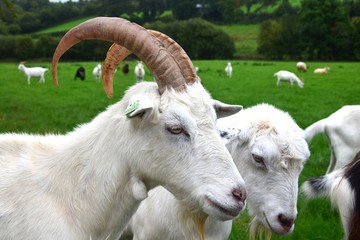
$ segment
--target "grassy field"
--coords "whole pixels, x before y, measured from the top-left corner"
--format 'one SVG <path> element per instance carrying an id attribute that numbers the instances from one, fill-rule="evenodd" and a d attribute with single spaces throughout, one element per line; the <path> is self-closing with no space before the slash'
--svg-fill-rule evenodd
<path id="1" fill-rule="evenodd" d="M 236 58 L 247 59 L 252 59 L 259 56 L 256 52 L 258 43 L 257 42 L 258 36 L 260 32 L 260 24 L 249 24 L 247 25 L 225 25 L 219 26 L 223 31 L 227 33 L 234 42 L 236 51 L 234 55 Z"/>
<path id="2" fill-rule="evenodd" d="M 205 87 L 209 90 L 213 97 L 228 103 L 241 104 L 246 107 L 263 102 L 267 102 L 290 113 L 302 129 L 318 120 L 327 116 L 345 104 L 360 104 L 360 84 L 359 63 L 342 63 L 338 62 L 320 63 L 309 63 L 310 69 L 327 65 L 331 68 L 329 74 L 320 76 L 310 72 L 297 74 L 305 79 L 305 85 L 302 90 L 296 86 L 292 88 L 285 84 L 276 88 L 276 80 L 273 74 L 280 69 L 295 71 L 295 62 L 287 62 L 232 61 L 234 73 L 232 78 L 226 77 L 224 71 L 226 61 L 195 61 L 194 64 L 200 68 L 199 75 L 202 79 Z M 48 132 L 63 133 L 71 130 L 79 124 L 87 122 L 112 103 L 120 99 L 127 88 L 135 82 L 133 74 L 124 77 L 119 70 L 115 76 L 114 95 L 113 99 L 107 99 L 100 83 L 96 82 L 91 75 L 92 68 L 96 65 L 96 62 L 67 63 L 61 62 L 59 66 L 59 78 L 60 86 L 57 90 L 53 85 L 50 72 L 46 74 L 46 84 L 40 84 L 33 78 L 31 85 L 27 85 L 25 76 L 17 68 L 17 63 L 0 63 L 0 132 L 20 132 L 43 133 Z M 305 201 L 300 193 L 298 205 L 298 216 L 294 232 L 288 236 L 273 236 L 273 239 L 342 239 L 343 234 L 337 212 L 331 209 L 328 200 Z M 326 171 L 329 160 L 329 146 L 324 136 L 317 136 L 310 145 L 311 155 L 300 177 L 300 183 L 311 177 L 321 175 Z M 247 230 L 249 217 L 246 212 L 235 221 L 230 239 L 248 239 Z M 83 81 L 73 79 L 76 68 L 81 65 L 85 66 L 87 73 L 87 79 Z M 50 63 L 29 63 L 29 67 L 38 65 L 50 68 Z M 135 62 L 130 62 L 131 74 L 134 68 Z M 145 79 L 151 80 L 148 70 Z"/>

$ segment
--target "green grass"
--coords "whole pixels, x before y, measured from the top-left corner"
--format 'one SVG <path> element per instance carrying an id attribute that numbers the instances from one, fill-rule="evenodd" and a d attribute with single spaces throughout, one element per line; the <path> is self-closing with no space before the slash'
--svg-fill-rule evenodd
<path id="1" fill-rule="evenodd" d="M 295 71 L 295 62 L 232 61 L 234 72 L 232 78 L 226 77 L 224 71 L 226 61 L 194 61 L 194 64 L 200 68 L 199 73 L 204 85 L 215 98 L 228 103 L 241 104 L 246 107 L 263 102 L 267 102 L 290 113 L 302 129 L 320 119 L 326 117 L 345 104 L 360 104 L 360 84 L 359 63 L 342 63 L 338 62 L 320 63 L 313 62 L 307 63 L 312 71 L 315 67 L 329 66 L 331 69 L 328 75 L 316 75 L 311 72 L 297 74 L 305 79 L 305 85 L 302 90 L 296 86 L 292 88 L 285 84 L 280 87 L 276 87 L 276 81 L 273 75 L 278 70 L 286 70 Z M 114 99 L 107 99 L 100 83 L 95 82 L 91 74 L 92 68 L 97 64 L 93 62 L 71 63 L 60 62 L 59 69 L 59 76 L 60 88 L 56 89 L 52 83 L 50 73 L 47 73 L 45 84 L 40 84 L 33 78 L 31 85 L 27 85 L 25 77 L 17 68 L 17 63 L 0 63 L 0 70 L 0 132 L 27 132 L 34 133 L 57 132 L 63 133 L 71 130 L 79 124 L 87 122 L 112 103 L 120 99 L 127 88 L 135 82 L 132 72 L 136 63 L 130 62 L 131 73 L 127 76 L 123 76 L 119 70 L 114 78 Z M 298 216 L 294 232 L 287 236 L 273 236 L 273 239 L 342 239 L 343 233 L 336 210 L 332 210 L 327 200 L 307 201 L 300 194 L 298 204 Z M 310 145 L 311 155 L 300 177 L 300 183 L 311 177 L 321 175 L 326 171 L 329 160 L 329 146 L 324 136 L 317 136 Z M 248 239 L 247 228 L 250 219 L 246 212 L 235 221 L 230 239 Z M 84 81 L 73 80 L 75 70 L 81 63 L 86 69 L 88 78 Z M 51 63 L 32 63 L 28 62 L 28 66 L 40 65 L 48 68 Z M 152 79 L 147 71 L 146 79 Z"/>

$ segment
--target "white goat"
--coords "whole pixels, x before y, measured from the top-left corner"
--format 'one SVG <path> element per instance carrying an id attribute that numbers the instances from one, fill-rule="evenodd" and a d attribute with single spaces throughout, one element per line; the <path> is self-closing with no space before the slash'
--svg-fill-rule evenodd
<path id="1" fill-rule="evenodd" d="M 326 67 L 322 68 L 318 68 L 314 70 L 314 73 L 317 74 L 327 74 L 330 69 L 329 67 Z"/>
<path id="2" fill-rule="evenodd" d="M 345 239 L 350 240 L 356 240 L 360 239 L 360 184 L 359 186 L 360 178 L 360 158 L 354 159 L 353 163 L 333 171 L 324 176 L 313 178 L 305 182 L 302 186 L 302 190 L 308 198 L 321 197 L 329 197 L 334 207 L 338 208 L 345 235 Z"/>
<path id="3" fill-rule="evenodd" d="M 101 64 L 97 64 L 94 68 L 92 72 L 93 75 L 97 82 L 100 82 L 101 77 L 102 73 L 102 68 Z"/>
<path id="4" fill-rule="evenodd" d="M 135 67 L 134 71 L 136 79 L 137 84 L 138 83 L 144 81 L 145 72 L 144 65 L 142 62 L 143 61 L 138 61 L 136 66 Z"/>
<path id="5" fill-rule="evenodd" d="M 328 117 L 314 123 L 305 129 L 305 139 L 309 144 L 315 135 L 322 133 L 325 134 L 330 143 L 331 153 L 330 163 L 326 173 L 329 173 L 334 170 L 342 167 L 351 162 L 356 156 L 360 154 L 360 105 L 347 105 L 349 106 L 344 106 L 332 114 Z"/>
<path id="6" fill-rule="evenodd" d="M 45 78 L 44 76 L 46 71 L 48 71 L 48 68 L 38 67 L 26 67 L 24 64 L 24 62 L 22 62 L 18 65 L 18 69 L 24 73 L 26 75 L 27 79 L 27 83 L 30 84 L 30 81 L 31 77 L 39 77 L 39 83 L 45 83 Z"/>
<path id="7" fill-rule="evenodd" d="M 248 191 L 247 204 L 253 219 L 251 233 L 255 238 L 257 228 L 262 226 L 270 231 L 280 234 L 289 234 L 294 228 L 294 223 L 297 213 L 298 178 L 305 161 L 309 156 L 309 149 L 303 137 L 303 132 L 288 114 L 267 104 L 261 104 L 241 111 L 235 115 L 217 120 L 220 133 L 238 168 L 245 181 Z M 127 230 L 121 239 L 131 239 L 135 240 L 144 239 L 150 240 L 161 239 L 190 239 L 196 235 L 188 219 L 188 209 L 184 203 L 178 200 L 170 193 L 162 187 L 158 187 L 150 191 L 148 198 L 143 201 L 133 217 Z M 228 238 L 231 231 L 232 221 L 219 221 L 209 216 L 205 223 L 205 240 L 224 240 Z M 179 227 L 179 219 L 183 226 Z"/>
<path id="8" fill-rule="evenodd" d="M 296 69 L 297 67 L 298 71 L 303 72 L 307 72 L 308 67 L 307 66 L 304 62 L 299 62 L 296 64 Z"/>
<path id="9" fill-rule="evenodd" d="M 293 87 L 293 83 L 296 82 L 300 88 L 303 88 L 304 84 L 304 81 L 300 79 L 293 73 L 288 71 L 282 70 L 275 73 L 274 76 L 277 77 L 277 86 L 279 87 L 282 81 L 283 82 L 289 82 L 291 86 L 292 87 Z"/>
<path id="10" fill-rule="evenodd" d="M 193 215 L 200 219 L 206 214 L 222 220 L 228 220 L 237 216 L 244 206 L 245 195 L 244 182 L 215 128 L 216 115 L 229 114 L 239 110 L 239 106 L 225 105 L 212 99 L 200 83 L 196 82 L 196 74 L 187 55 L 178 57 L 185 61 L 183 70 L 176 63 L 175 56 L 171 55 L 161 44 L 154 44 L 157 40 L 143 28 L 120 18 L 99 17 L 85 22 L 75 27 L 65 34 L 55 51 L 52 64 L 54 81 L 57 86 L 57 63 L 62 55 L 72 46 L 82 40 L 91 39 L 99 39 L 118 43 L 136 54 L 140 59 L 144 59 L 156 77 L 157 83 L 141 83 L 129 89 L 121 101 L 109 107 L 92 121 L 79 127 L 66 135 L 46 135 L 4 134 L 0 136 L 0 239 L 117 239 L 143 199 L 147 198 L 147 191 L 161 184 L 193 209 Z M 112 96 L 112 82 L 103 83 L 108 96 Z M 187 78 L 182 77 L 182 71 L 187 71 Z M 159 66 L 164 60 L 169 64 Z M 157 58 L 146 58 L 155 54 Z"/>
<path id="11" fill-rule="evenodd" d="M 232 76 L 233 69 L 232 68 L 231 62 L 228 62 L 226 67 L 225 70 L 227 76 L 230 77 Z"/>

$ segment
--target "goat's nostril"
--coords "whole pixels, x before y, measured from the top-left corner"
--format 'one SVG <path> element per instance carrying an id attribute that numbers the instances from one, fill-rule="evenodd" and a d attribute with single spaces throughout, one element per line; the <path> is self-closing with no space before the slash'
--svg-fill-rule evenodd
<path id="1" fill-rule="evenodd" d="M 243 202 L 246 200 L 246 191 L 243 189 L 236 189 L 235 191 L 234 189 L 232 193 L 233 195 L 238 201 Z"/>
<path id="2" fill-rule="evenodd" d="M 283 214 L 279 214 L 278 216 L 278 220 L 283 228 L 284 228 L 285 231 L 289 231 L 293 225 L 294 224 L 294 220 L 293 218 L 289 218 L 287 217 Z"/>

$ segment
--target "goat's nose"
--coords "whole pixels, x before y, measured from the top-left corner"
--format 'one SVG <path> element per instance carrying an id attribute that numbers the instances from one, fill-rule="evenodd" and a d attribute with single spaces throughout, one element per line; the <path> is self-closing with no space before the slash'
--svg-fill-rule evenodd
<path id="1" fill-rule="evenodd" d="M 246 189 L 242 187 L 235 189 L 232 191 L 232 195 L 234 196 L 236 200 L 242 203 L 244 203 L 245 202 L 247 193 L 246 194 Z"/>
<path id="2" fill-rule="evenodd" d="M 283 214 L 279 214 L 278 216 L 278 220 L 281 225 L 286 232 L 288 232 L 290 230 L 294 223 L 295 219 L 293 218 L 288 217 Z"/>

